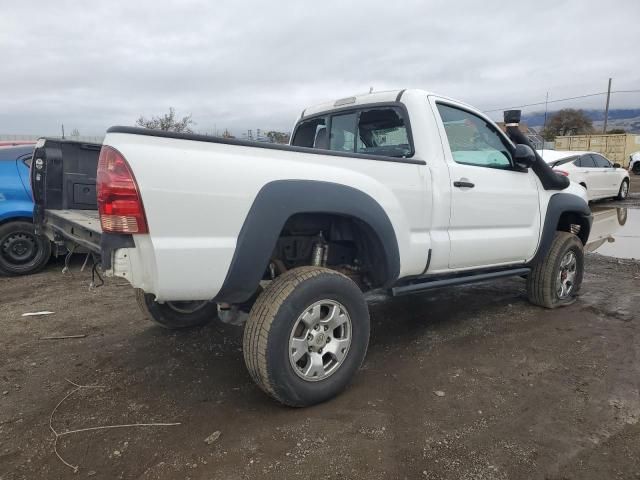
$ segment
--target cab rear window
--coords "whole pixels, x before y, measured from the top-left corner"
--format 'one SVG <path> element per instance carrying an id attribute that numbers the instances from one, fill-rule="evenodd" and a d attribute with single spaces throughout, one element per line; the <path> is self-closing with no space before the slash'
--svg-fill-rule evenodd
<path id="1" fill-rule="evenodd" d="M 403 110 L 394 106 L 381 106 L 377 107 L 345 111 L 309 119 L 302 122 L 296 128 L 292 144 L 294 146 L 332 150 L 333 151 L 358 153 L 370 155 L 404 158 L 409 157 L 413 154 L 410 132 Z"/>

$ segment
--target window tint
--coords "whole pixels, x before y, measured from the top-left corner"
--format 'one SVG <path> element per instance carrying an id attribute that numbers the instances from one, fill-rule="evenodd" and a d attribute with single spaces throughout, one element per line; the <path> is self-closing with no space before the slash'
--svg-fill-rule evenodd
<path id="1" fill-rule="evenodd" d="M 612 166 L 610 162 L 605 158 L 600 155 L 595 154 L 591 154 L 591 157 L 593 157 L 595 164 L 598 168 L 611 168 Z"/>
<path id="2" fill-rule="evenodd" d="M 491 168 L 508 169 L 512 164 L 511 150 L 493 126 L 482 118 L 463 110 L 442 104 L 438 104 L 438 109 L 443 122 L 449 144 L 454 161 L 458 163 Z"/>
<path id="3" fill-rule="evenodd" d="M 301 123 L 296 130 L 292 145 L 302 147 L 328 149 L 328 137 L 326 133 L 326 120 L 323 116 L 319 118 L 315 118 Z"/>
<path id="4" fill-rule="evenodd" d="M 397 109 L 391 108 L 380 108 L 377 109 L 361 111 L 358 124 L 358 138 L 356 148 L 356 152 L 375 155 L 379 155 L 399 157 L 405 157 L 412 154 L 406 126 L 404 120 Z"/>
<path id="5" fill-rule="evenodd" d="M 329 147 L 330 150 L 346 152 L 353 152 L 355 148 L 355 132 L 356 112 L 345 114 L 332 116 L 331 121 L 331 127 Z"/>
<path id="6" fill-rule="evenodd" d="M 580 157 L 579 161 L 576 162 L 576 166 L 578 166 L 584 168 L 594 168 L 595 164 L 591 156 L 592 155 L 584 155 Z"/>

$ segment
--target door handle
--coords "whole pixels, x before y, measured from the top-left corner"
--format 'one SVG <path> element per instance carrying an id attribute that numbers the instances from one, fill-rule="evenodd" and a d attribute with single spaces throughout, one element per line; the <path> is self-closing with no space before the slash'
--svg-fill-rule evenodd
<path id="1" fill-rule="evenodd" d="M 454 181 L 453 184 L 454 187 L 463 188 L 472 188 L 476 185 L 473 183 L 468 181 L 460 180 L 458 181 Z"/>

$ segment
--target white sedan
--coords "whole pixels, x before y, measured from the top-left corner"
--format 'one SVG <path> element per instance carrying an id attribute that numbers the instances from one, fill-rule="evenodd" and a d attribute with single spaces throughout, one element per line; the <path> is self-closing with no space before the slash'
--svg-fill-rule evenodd
<path id="1" fill-rule="evenodd" d="M 571 181 L 581 184 L 587 190 L 588 200 L 594 200 L 608 198 L 616 198 L 623 201 L 627 196 L 629 191 L 629 172 L 616 163 L 612 164 L 609 160 L 599 153 L 584 151 L 567 151 L 545 150 L 539 152 L 543 158 L 557 173 L 569 177 Z"/>

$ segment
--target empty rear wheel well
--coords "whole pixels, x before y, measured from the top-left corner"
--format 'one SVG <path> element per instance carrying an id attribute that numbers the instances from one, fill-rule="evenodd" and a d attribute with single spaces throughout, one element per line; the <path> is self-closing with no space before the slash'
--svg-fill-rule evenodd
<path id="1" fill-rule="evenodd" d="M 379 236 L 369 224 L 357 218 L 345 215 L 313 212 L 315 213 L 297 213 L 288 218 L 278 238 L 272 257 L 272 265 L 281 273 L 289 269 L 305 265 L 324 266 L 344 273 L 365 289 L 378 287 L 384 284 L 392 274 L 389 270 L 384 246 Z"/>

